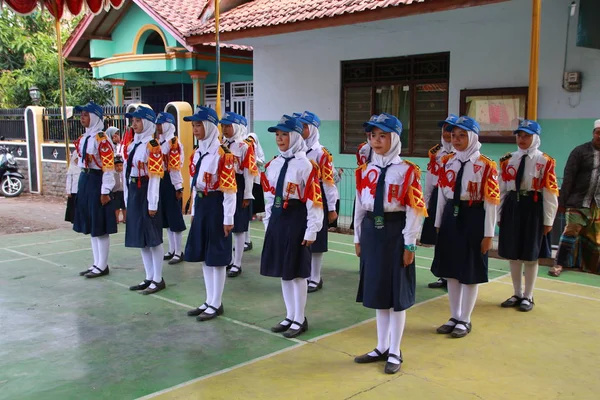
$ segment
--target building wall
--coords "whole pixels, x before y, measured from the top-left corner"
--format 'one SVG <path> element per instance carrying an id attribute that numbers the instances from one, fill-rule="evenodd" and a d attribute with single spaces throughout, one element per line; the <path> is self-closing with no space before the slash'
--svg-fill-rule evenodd
<path id="1" fill-rule="evenodd" d="M 531 15 L 531 1 L 514 0 L 504 3 L 349 26 L 252 39 L 243 42 L 254 46 L 255 130 L 259 133 L 268 158 L 276 154 L 274 140 L 265 130 L 285 113 L 300 112 L 306 109 L 316 112 L 323 121 L 321 132 L 322 143 L 332 151 L 338 166 L 352 167 L 355 163 L 354 155 L 340 155 L 340 61 L 347 60 L 410 55 L 450 51 L 449 112 L 458 113 L 460 89 L 528 86 Z M 562 175 L 562 169 L 570 151 L 576 145 L 591 139 L 593 120 L 600 117 L 600 98 L 597 94 L 600 89 L 600 50 L 575 47 L 577 16 L 571 19 L 568 52 L 567 69 L 583 71 L 583 90 L 580 94 L 567 92 L 562 89 L 562 72 L 564 63 L 567 22 L 571 0 L 545 0 L 543 4 L 540 57 L 539 120 L 543 128 L 542 150 L 557 158 L 558 175 Z M 508 151 L 514 151 L 516 145 L 504 144 L 484 144 L 482 151 L 496 160 Z M 427 159 L 413 158 L 423 168 Z"/>

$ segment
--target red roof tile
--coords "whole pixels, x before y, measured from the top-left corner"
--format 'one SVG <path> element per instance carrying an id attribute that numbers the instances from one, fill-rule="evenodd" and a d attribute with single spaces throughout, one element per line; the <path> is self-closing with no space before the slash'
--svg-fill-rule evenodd
<path id="1" fill-rule="evenodd" d="M 159 16 L 183 37 L 185 33 L 194 28 L 198 23 L 198 18 L 200 14 L 205 7 L 209 0 L 137 0 L 136 3 L 144 9 L 148 7 L 158 14 Z"/>

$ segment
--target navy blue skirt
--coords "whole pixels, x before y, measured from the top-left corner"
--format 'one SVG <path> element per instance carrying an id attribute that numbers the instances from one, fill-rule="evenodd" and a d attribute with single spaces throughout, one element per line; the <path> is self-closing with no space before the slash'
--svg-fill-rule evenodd
<path id="1" fill-rule="evenodd" d="M 72 196 L 67 198 L 67 204 L 65 214 L 65 221 L 73 223 L 74 222 L 75 212 L 75 206 L 77 195 L 76 193 L 70 195 Z"/>
<path id="2" fill-rule="evenodd" d="M 292 280 L 296 278 L 310 278 L 311 264 L 311 253 L 308 247 L 302 245 L 307 225 L 307 212 L 306 205 L 298 200 L 292 200 L 288 202 L 288 207 L 284 209 L 279 217 L 271 217 L 265 235 L 263 248 L 261 256 L 261 264 L 260 273 L 264 276 L 283 278 L 282 280 Z"/>
<path id="3" fill-rule="evenodd" d="M 173 232 L 182 232 L 186 230 L 186 226 L 183 218 L 182 209 L 182 200 L 177 200 L 176 195 L 176 191 L 172 183 L 169 172 L 165 172 L 164 176 L 160 184 L 160 198 L 162 213 L 162 218 L 163 228 L 168 228 Z"/>
<path id="4" fill-rule="evenodd" d="M 206 266 L 217 267 L 225 266 L 230 264 L 232 259 L 232 235 L 224 236 L 223 223 L 224 217 L 223 202 L 224 196 L 222 192 L 218 191 L 213 191 L 202 197 L 196 196 L 194 206 L 194 215 L 187 240 L 184 255 L 184 260 L 188 262 L 204 262 Z"/>
<path id="5" fill-rule="evenodd" d="M 321 183 L 321 189 L 323 205 L 323 213 L 324 213 L 322 229 L 318 233 L 315 241 L 310 247 L 311 253 L 323 253 L 328 251 L 328 231 L 329 227 L 328 216 L 328 212 L 329 212 L 326 195 L 324 190 L 323 183 Z"/>
<path id="6" fill-rule="evenodd" d="M 137 182 L 130 182 L 128 188 L 127 211 L 127 216 L 125 236 L 125 247 L 137 248 L 154 247 L 163 243 L 161 203 L 159 202 L 157 212 L 153 218 L 148 214 L 148 202 L 147 198 L 148 190 L 148 179 L 143 176 L 139 188 Z"/>
<path id="7" fill-rule="evenodd" d="M 250 204 L 247 208 L 242 208 L 242 204 L 244 199 L 245 184 L 245 180 L 243 174 L 236 174 L 237 191 L 236 196 L 236 210 L 234 216 L 234 227 L 232 232 L 236 233 L 240 233 L 247 232 L 249 228 L 249 223 L 252 217 L 251 211 L 252 209 Z"/>
<path id="8" fill-rule="evenodd" d="M 89 234 L 93 237 L 97 237 L 117 233 L 117 227 L 114 203 L 111 201 L 103 206 L 100 201 L 103 171 L 99 170 L 94 170 L 90 172 L 82 171 L 79 178 L 77 196 L 75 200 L 75 210 L 74 215 L 73 230 L 78 233 Z"/>
<path id="9" fill-rule="evenodd" d="M 360 240 L 361 249 L 360 264 L 360 278 L 356 301 L 361 302 L 365 307 L 375 309 L 388 309 L 392 308 L 396 311 L 403 311 L 415 304 L 416 280 L 415 262 L 406 267 L 403 266 L 404 240 L 402 232 L 406 222 L 406 214 L 403 212 L 385 213 L 383 232 L 382 236 L 375 227 L 373 217 L 369 213 L 363 220 L 361 226 L 362 230 Z M 380 236 L 384 240 L 377 240 Z"/>
<path id="10" fill-rule="evenodd" d="M 476 203 L 470 207 L 467 201 L 461 201 L 458 217 L 454 217 L 454 207 L 450 199 L 444 208 L 442 221 L 436 244 L 434 260 L 430 271 L 438 278 L 453 278 L 464 284 L 475 284 L 488 282 L 488 254 L 481 254 L 481 243 L 484 237 L 485 210 L 482 203 Z"/>
<path id="11" fill-rule="evenodd" d="M 438 187 L 435 187 L 432 192 L 429 202 L 427 211 L 429 216 L 425 219 L 421 235 L 420 242 L 423 244 L 431 245 L 435 245 L 437 241 L 437 232 L 435 227 L 435 223 L 437 207 L 438 191 Z"/>
<path id="12" fill-rule="evenodd" d="M 543 197 L 542 193 L 538 193 L 537 201 L 535 201 L 533 192 L 527 192 L 527 195 L 520 195 L 517 202 L 517 191 L 510 191 L 505 198 L 500 219 L 500 223 L 498 253 L 500 257 L 511 260 L 535 261 L 539 258 L 547 258 L 551 257 L 551 251 L 548 236 L 543 234 L 544 227 L 543 222 L 544 215 L 543 210 Z"/>
<path id="13" fill-rule="evenodd" d="M 252 203 L 252 209 L 251 213 L 252 215 L 265 212 L 264 192 L 263 191 L 262 185 L 258 183 L 254 183 L 252 192 L 254 199 Z"/>

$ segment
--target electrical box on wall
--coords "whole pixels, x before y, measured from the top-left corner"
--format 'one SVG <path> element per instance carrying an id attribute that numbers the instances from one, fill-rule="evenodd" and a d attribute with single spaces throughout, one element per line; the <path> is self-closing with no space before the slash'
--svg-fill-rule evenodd
<path id="1" fill-rule="evenodd" d="M 580 92 L 582 87 L 582 79 L 581 72 L 574 71 L 564 72 L 563 83 L 563 89 L 570 92 Z"/>

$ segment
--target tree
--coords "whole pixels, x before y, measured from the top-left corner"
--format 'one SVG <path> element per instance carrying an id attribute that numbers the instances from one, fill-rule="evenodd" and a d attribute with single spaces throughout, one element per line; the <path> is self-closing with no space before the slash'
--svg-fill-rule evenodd
<path id="1" fill-rule="evenodd" d="M 40 89 L 41 95 L 40 105 L 47 107 L 60 107 L 60 91 L 58 65 L 58 58 L 54 28 L 54 21 L 48 13 L 37 12 L 29 16 L 18 16 L 8 10 L 2 10 L 0 16 L 0 108 L 25 107 L 32 104 L 29 94 L 29 88 L 35 85 Z M 68 105 L 82 104 L 92 100 L 99 104 L 107 104 L 111 97 L 111 89 L 93 79 L 90 71 L 74 67 L 65 63 L 65 82 L 66 100 Z M 62 23 L 62 37 L 67 38 L 69 33 L 76 24 L 78 20 L 73 20 Z"/>

